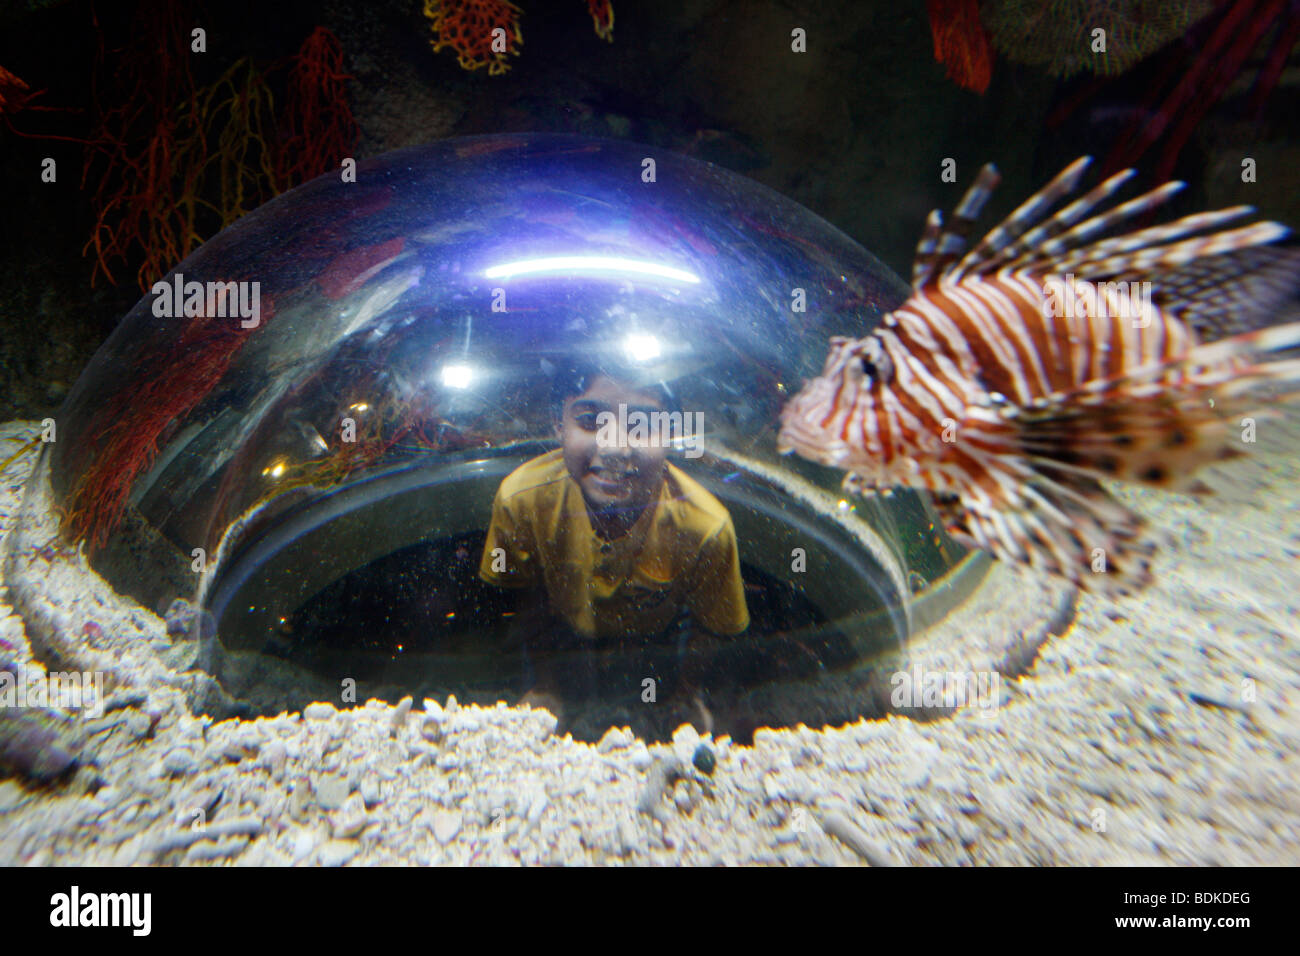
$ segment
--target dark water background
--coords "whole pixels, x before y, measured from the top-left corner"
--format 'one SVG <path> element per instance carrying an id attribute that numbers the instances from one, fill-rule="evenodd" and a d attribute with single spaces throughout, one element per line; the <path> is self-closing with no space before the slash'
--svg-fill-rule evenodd
<path id="1" fill-rule="evenodd" d="M 615 0 L 614 43 L 597 39 L 583 0 L 523 0 L 523 51 L 505 76 L 465 72 L 450 52 L 432 53 L 419 0 L 193 4 L 194 20 L 209 32 L 200 79 L 212 77 L 244 55 L 265 63 L 290 55 L 316 24 L 340 36 L 350 81 L 350 103 L 360 128 L 357 158 L 442 137 L 480 133 L 544 130 L 633 139 L 719 163 L 788 195 L 840 227 L 905 276 L 924 215 L 934 207 L 951 208 L 981 163 L 995 160 L 1006 178 L 991 212 L 1004 214 L 1070 159 L 1084 152 L 1105 153 L 1124 124 L 1144 111 L 1153 68 L 1140 67 L 1094 92 L 1090 74 L 1063 81 L 997 54 L 991 86 L 981 95 L 960 88 L 935 61 L 926 5 L 918 0 L 681 0 Z M 92 261 L 81 254 L 91 228 L 93 182 L 81 185 L 82 149 L 75 143 L 21 137 L 0 126 L 0 420 L 52 415 L 81 368 L 140 293 L 127 267 L 116 285 L 92 280 Z M 1170 214 L 1248 201 L 1272 218 L 1300 224 L 1300 76 L 1290 67 L 1258 119 L 1243 110 L 1262 49 L 1198 126 L 1174 171 L 1192 185 Z M 19 132 L 85 136 L 94 117 L 94 65 L 102 37 L 119 37 L 136 4 L 0 1 L 0 64 L 45 93 L 38 102 L 70 112 L 23 112 L 9 119 Z M 1243 185 L 1238 170 L 1243 154 L 1258 159 L 1259 182 Z M 59 162 L 59 183 L 41 184 L 38 169 L 47 155 Z M 1066 122 L 1047 129 L 1048 116 L 1076 98 L 1081 103 Z M 808 53 L 790 53 L 790 30 L 807 30 Z M 956 159 L 958 183 L 940 182 L 940 161 Z M 113 62 L 113 49 L 105 49 L 100 83 Z"/>

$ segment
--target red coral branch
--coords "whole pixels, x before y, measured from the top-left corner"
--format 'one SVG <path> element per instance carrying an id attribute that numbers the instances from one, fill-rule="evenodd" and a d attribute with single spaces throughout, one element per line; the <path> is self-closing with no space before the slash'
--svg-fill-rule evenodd
<path id="1" fill-rule="evenodd" d="M 41 112 L 72 112 L 67 108 L 33 105 L 33 101 L 44 94 L 43 90 L 31 91 L 30 86 L 15 74 L 0 66 L 0 115 L 5 121 L 6 125 L 14 134 L 25 138 L 55 140 L 78 143 L 86 143 L 80 138 L 53 134 L 36 134 L 23 132 L 12 124 L 10 117 L 24 111 Z"/>
<path id="2" fill-rule="evenodd" d="M 150 468 L 158 453 L 158 441 L 172 421 L 183 419 L 216 387 L 251 331 L 229 319 L 202 316 L 193 318 L 171 347 L 145 354 L 137 361 L 135 379 L 119 388 L 114 398 L 97 412 L 85 435 L 93 448 L 88 465 L 68 499 L 61 528 L 69 541 L 86 540 L 93 551 L 102 547 L 119 522 L 135 481 Z M 261 310 L 261 329 L 274 312 L 273 303 L 265 301 Z"/>
<path id="3" fill-rule="evenodd" d="M 345 81 L 353 77 L 343 72 L 343 53 L 338 38 L 325 27 L 317 27 L 303 43 L 293 62 L 289 77 L 284 127 L 287 132 L 276 152 L 275 165 L 277 186 L 283 190 L 307 181 L 335 167 L 345 158 L 351 156 L 358 136 L 358 126 L 348 104 Z"/>
<path id="4" fill-rule="evenodd" d="M 948 77 L 964 88 L 983 94 L 991 81 L 992 67 L 992 55 L 988 37 L 979 17 L 978 0 L 926 0 L 934 45 L 935 61 L 945 65 Z"/>

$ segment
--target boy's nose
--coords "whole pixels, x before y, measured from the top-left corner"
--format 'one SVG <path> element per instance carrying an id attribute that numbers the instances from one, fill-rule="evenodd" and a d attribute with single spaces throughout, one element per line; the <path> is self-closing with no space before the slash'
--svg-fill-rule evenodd
<path id="1" fill-rule="evenodd" d="M 601 448 L 599 454 L 600 458 L 606 461 L 623 461 L 632 458 L 633 449 L 629 445 L 625 436 L 620 436 L 620 441 L 616 444 L 610 447 Z"/>

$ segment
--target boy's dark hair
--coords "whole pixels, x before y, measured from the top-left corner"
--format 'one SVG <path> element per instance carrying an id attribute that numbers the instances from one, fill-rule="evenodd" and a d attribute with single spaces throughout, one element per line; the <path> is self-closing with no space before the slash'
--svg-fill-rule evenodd
<path id="1" fill-rule="evenodd" d="M 614 365 L 608 365 L 586 360 L 560 364 L 552 380 L 551 399 L 552 412 L 556 420 L 562 419 L 565 402 L 570 398 L 583 394 L 599 376 L 604 376 L 638 391 L 644 391 L 654 395 L 658 398 L 664 410 L 669 412 L 680 411 L 679 399 L 668 384 L 661 380 L 647 380 L 645 371 Z"/>

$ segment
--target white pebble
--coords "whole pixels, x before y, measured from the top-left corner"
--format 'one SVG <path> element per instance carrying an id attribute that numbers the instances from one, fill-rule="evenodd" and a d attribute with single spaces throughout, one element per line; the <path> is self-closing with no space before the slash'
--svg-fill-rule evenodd
<path id="1" fill-rule="evenodd" d="M 698 733 L 691 724 L 683 724 L 674 731 L 672 738 L 672 743 L 674 754 L 683 765 L 690 765 L 694 754 L 700 743 L 700 738 Z"/>
<path id="2" fill-rule="evenodd" d="M 438 757 L 435 764 L 442 770 L 447 771 L 458 768 L 460 764 L 460 760 L 456 753 L 450 751 Z"/>
<path id="3" fill-rule="evenodd" d="M 355 841 L 347 840 L 330 840 L 321 847 L 317 857 L 317 861 L 319 865 L 328 867 L 341 866 L 353 858 L 360 851 L 360 846 Z"/>
<path id="4" fill-rule="evenodd" d="M 198 761 L 192 752 L 184 748 L 177 748 L 167 753 L 162 760 L 162 767 L 165 772 L 171 775 L 190 775 L 199 769 Z"/>
<path id="5" fill-rule="evenodd" d="M 389 737 L 395 737 L 402 728 L 410 712 L 413 702 L 412 698 L 408 696 L 402 698 L 399 702 L 393 714 L 389 727 Z"/>
<path id="6" fill-rule="evenodd" d="M 597 752 L 601 754 L 607 754 L 614 750 L 631 746 L 635 739 L 629 728 L 620 728 L 610 727 L 597 744 Z"/>
<path id="7" fill-rule="evenodd" d="M 536 825 L 548 805 L 548 798 L 545 792 L 539 792 L 534 798 L 527 812 L 527 818 L 530 825 Z"/>
<path id="8" fill-rule="evenodd" d="M 337 810 L 342 806 L 348 795 L 350 789 L 348 779 L 337 776 L 327 776 L 319 779 L 315 784 L 315 796 L 321 807 L 327 810 Z"/>
<path id="9" fill-rule="evenodd" d="M 283 742 L 277 740 L 269 743 L 261 749 L 261 759 L 264 765 L 268 767 L 277 779 L 282 775 L 288 756 L 288 750 Z"/>
<path id="10" fill-rule="evenodd" d="M 462 814 L 458 811 L 435 810 L 432 816 L 432 827 L 435 838 L 440 845 L 446 846 L 460 831 L 462 824 Z"/>
<path id="11" fill-rule="evenodd" d="M 630 758 L 630 762 L 633 767 L 640 771 L 645 771 L 652 765 L 653 759 L 644 742 L 637 741 L 633 746 Z"/>
<path id="12" fill-rule="evenodd" d="M 292 842 L 292 854 L 295 861 L 305 858 L 317 845 L 318 837 L 314 832 L 301 828 L 294 836 Z"/>
<path id="13" fill-rule="evenodd" d="M 206 861 L 226 858 L 237 855 L 245 849 L 249 842 L 248 838 L 243 836 L 237 836 L 224 840 L 215 842 L 207 840 L 196 843 L 189 847 L 184 856 L 185 862 Z"/>

